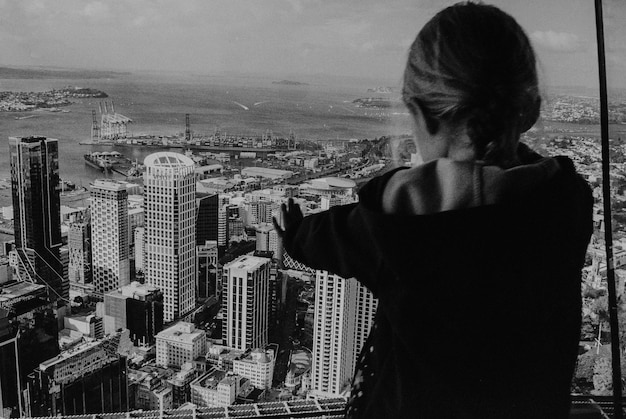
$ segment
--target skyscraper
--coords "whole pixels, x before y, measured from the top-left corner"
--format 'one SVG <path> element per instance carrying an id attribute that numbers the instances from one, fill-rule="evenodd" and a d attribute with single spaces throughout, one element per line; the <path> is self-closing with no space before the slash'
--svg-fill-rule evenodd
<path id="1" fill-rule="evenodd" d="M 128 197 L 125 183 L 112 180 L 96 180 L 92 185 L 92 225 L 93 279 L 96 292 L 102 294 L 130 283 L 130 271 L 128 213 Z"/>
<path id="2" fill-rule="evenodd" d="M 270 259 L 246 255 L 238 258 L 224 266 L 222 286 L 222 304 L 224 315 L 222 332 L 225 345 L 236 349 L 245 350 L 252 348 L 265 347 L 268 342 L 269 308 L 270 301 L 269 289 Z"/>
<path id="3" fill-rule="evenodd" d="M 156 286 L 164 292 L 164 321 L 168 322 L 184 315 L 195 307 L 195 283 L 196 272 L 195 261 L 196 229 L 195 222 L 196 214 L 194 161 L 183 155 L 170 152 L 159 152 L 147 156 L 144 162 L 146 169 L 144 176 L 145 193 L 144 198 L 146 224 L 145 229 L 145 250 L 144 271 L 146 283 Z"/>
<path id="4" fill-rule="evenodd" d="M 376 307 L 376 302 L 371 293 L 354 279 L 346 279 L 326 271 L 316 270 L 315 310 L 313 346 L 313 362 L 311 376 L 311 386 L 313 392 L 319 395 L 338 395 L 351 382 L 357 357 L 365 340 L 369 333 Z"/>
<path id="5" fill-rule="evenodd" d="M 69 298 L 69 284 L 63 279 L 62 266 L 59 255 L 59 249 L 62 244 L 60 222 L 60 191 L 58 157 L 58 140 L 34 136 L 30 137 L 10 137 L 9 141 L 11 168 L 12 198 L 13 203 L 17 273 L 21 280 L 33 281 L 46 285 L 52 299 Z"/>

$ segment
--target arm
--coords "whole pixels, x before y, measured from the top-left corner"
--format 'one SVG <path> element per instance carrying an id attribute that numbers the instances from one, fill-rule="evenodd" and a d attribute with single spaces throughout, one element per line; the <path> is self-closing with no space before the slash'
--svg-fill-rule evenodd
<path id="1" fill-rule="evenodd" d="M 368 233 L 369 229 L 357 204 L 334 207 L 329 210 L 303 218 L 299 206 L 290 200 L 287 206 L 281 206 L 283 227 L 274 220 L 274 224 L 278 234 L 282 237 L 285 248 L 292 257 L 313 268 L 326 270 L 337 274 L 345 278 L 356 277 L 367 286 L 373 290 L 376 273 L 380 271 L 382 264 L 381 256 Z"/>

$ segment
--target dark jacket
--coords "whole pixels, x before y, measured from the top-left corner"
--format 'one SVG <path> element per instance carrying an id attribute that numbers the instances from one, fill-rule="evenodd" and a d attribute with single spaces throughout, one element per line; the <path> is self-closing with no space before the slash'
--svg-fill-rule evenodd
<path id="1" fill-rule="evenodd" d="M 586 182 L 576 173 L 572 161 L 564 157 L 545 159 L 527 150 L 523 154 L 524 164 L 535 164 L 534 170 L 497 178 L 503 171 L 494 170 L 496 182 L 486 182 L 492 168 L 454 165 L 460 184 L 451 196 L 468 195 L 455 204 L 448 205 L 445 197 L 449 178 L 442 162 L 426 165 L 415 173 L 398 169 L 371 180 L 359 192 L 360 202 L 310 216 L 284 234 L 285 249 L 291 256 L 313 268 L 327 270 L 347 278 L 356 277 L 380 299 L 375 324 L 359 359 L 347 416 L 370 418 L 568 418 L 570 385 L 576 361 L 580 329 L 581 303 L 581 271 L 592 229 L 592 194 Z M 468 176 L 479 176 L 474 180 L 487 188 L 482 192 L 472 181 L 465 185 Z M 419 199 L 434 200 L 440 204 L 421 208 Z M 416 175 L 417 183 L 409 180 Z"/>

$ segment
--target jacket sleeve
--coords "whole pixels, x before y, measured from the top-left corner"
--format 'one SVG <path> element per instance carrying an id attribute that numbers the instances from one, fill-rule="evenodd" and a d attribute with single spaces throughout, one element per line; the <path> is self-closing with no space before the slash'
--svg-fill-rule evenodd
<path id="1" fill-rule="evenodd" d="M 326 270 L 346 278 L 355 277 L 374 292 L 376 274 L 380 269 L 380 257 L 372 243 L 372 239 L 368 237 L 368 227 L 360 204 L 356 203 L 347 205 L 334 207 L 326 211 L 305 217 L 300 224 L 286 230 L 284 238 L 284 246 L 290 256 L 312 268 Z"/>

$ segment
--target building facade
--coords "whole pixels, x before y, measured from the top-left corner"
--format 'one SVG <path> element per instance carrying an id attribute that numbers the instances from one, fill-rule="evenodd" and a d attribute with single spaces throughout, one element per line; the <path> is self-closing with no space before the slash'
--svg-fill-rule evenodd
<path id="1" fill-rule="evenodd" d="M 16 271 L 21 280 L 36 282 L 47 286 L 52 299 L 69 299 L 69 284 L 63 278 L 59 249 L 62 245 L 60 221 L 60 186 L 58 160 L 58 140 L 44 137 L 9 137 L 11 172 L 12 196 L 15 238 L 15 255 Z"/>
<path id="2" fill-rule="evenodd" d="M 129 406 L 127 389 L 128 385 L 127 381 L 126 358 L 118 353 L 120 346 L 129 344 L 127 335 L 117 334 L 100 341 L 88 342 L 41 363 L 28 377 L 27 403 L 27 416 L 50 416 L 118 412 L 127 411 Z"/>
<path id="3" fill-rule="evenodd" d="M 144 197 L 146 222 L 145 229 L 146 242 L 145 247 L 144 273 L 146 282 L 161 289 L 164 295 L 164 320 L 168 322 L 183 316 L 195 307 L 195 281 L 196 275 L 195 258 L 196 234 L 195 177 L 193 160 L 183 155 L 169 152 L 160 152 L 149 155 L 144 162 L 146 169 L 144 176 L 145 193 Z"/>
<path id="4" fill-rule="evenodd" d="M 326 271 L 316 270 L 315 304 L 313 338 L 313 362 L 311 374 L 311 390 L 317 395 L 339 395 L 345 387 L 349 385 L 354 371 L 355 360 L 354 331 L 356 316 L 357 287 L 354 279 L 346 279 Z"/>
<path id="5" fill-rule="evenodd" d="M 130 280 L 130 269 L 128 211 L 128 194 L 124 183 L 112 180 L 96 180 L 92 185 L 92 212 L 92 225 L 93 279 L 96 293 L 103 294 L 128 284 Z"/>
<path id="6" fill-rule="evenodd" d="M 215 241 L 207 241 L 202 245 L 198 245 L 196 249 L 196 264 L 197 268 L 196 291 L 197 298 L 204 299 L 217 295 L 218 247 L 216 239 Z"/>
<path id="7" fill-rule="evenodd" d="M 129 329 L 130 338 L 135 345 L 153 345 L 157 334 L 163 329 L 163 294 L 159 289 L 148 284 L 141 284 L 136 281 L 104 295 L 104 329 L 107 334 L 114 333 L 120 329 Z"/>
<path id="8" fill-rule="evenodd" d="M 54 313 L 54 305 L 49 298 L 49 294 L 45 286 L 21 281 L 12 281 L 2 285 L 0 296 L 0 414 L 4 417 L 16 417 L 27 414 L 27 404 L 23 395 L 27 387 L 27 376 L 32 371 L 42 362 L 59 354 L 58 339 L 58 323 Z"/>
<path id="9" fill-rule="evenodd" d="M 269 291 L 270 259 L 246 255 L 238 258 L 224 266 L 222 284 L 222 305 L 224 314 L 222 331 L 225 344 L 230 347 L 243 350 L 267 346 L 268 336 L 270 295 Z"/>
<path id="10" fill-rule="evenodd" d="M 197 204 L 196 229 L 196 243 L 198 246 L 202 245 L 207 241 L 218 241 L 218 218 L 219 200 L 217 194 L 212 194 L 210 195 L 198 196 L 196 200 Z"/>
<path id="11" fill-rule="evenodd" d="M 197 329 L 192 323 L 180 322 L 169 328 L 162 331 L 156 336 L 156 364 L 165 367 L 175 367 L 179 368 L 187 362 L 191 362 L 206 351 L 206 331 Z"/>
<path id="12" fill-rule="evenodd" d="M 91 228 L 90 224 L 82 222 L 76 222 L 71 224 L 68 233 L 69 263 L 68 275 L 70 283 L 75 283 L 86 284 L 92 282 L 91 257 Z"/>

